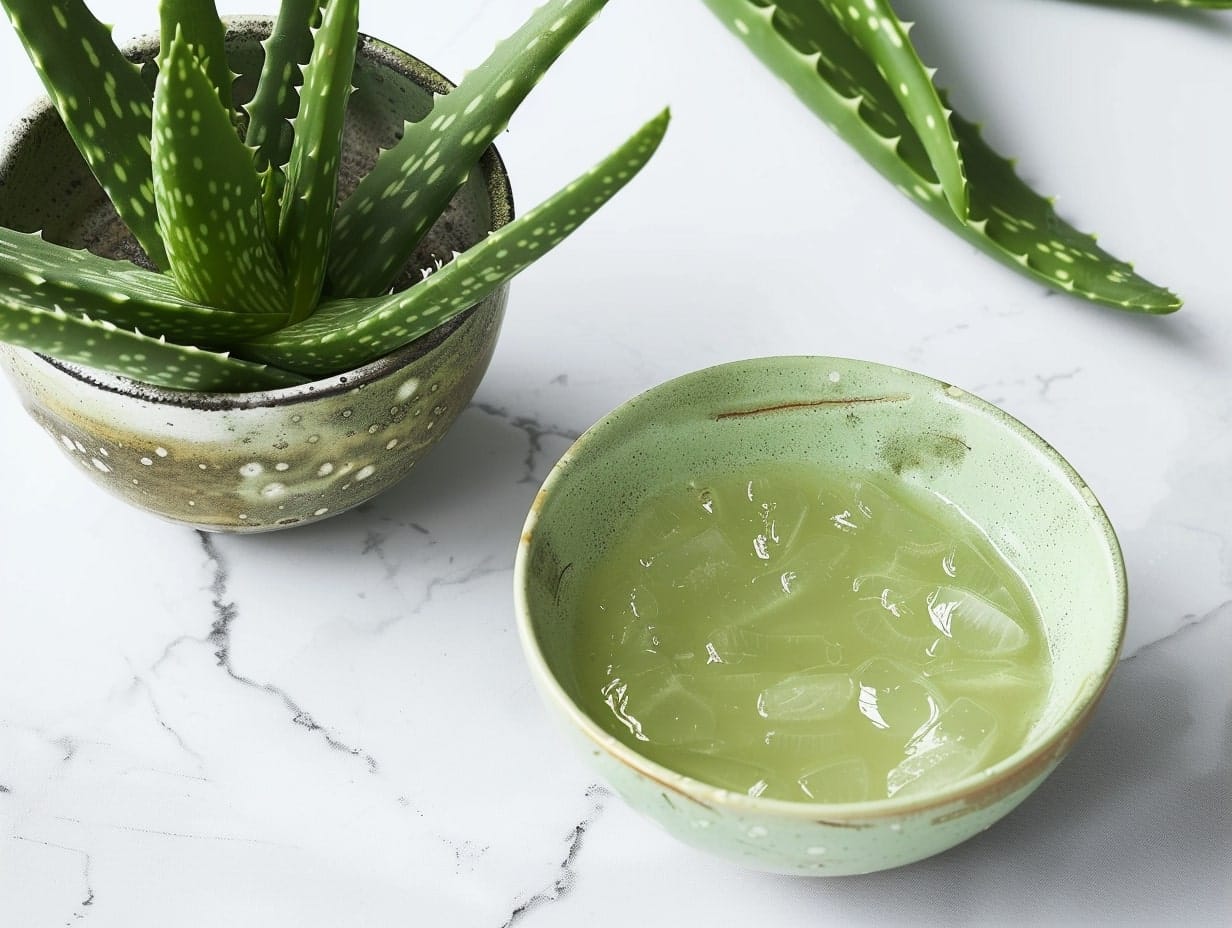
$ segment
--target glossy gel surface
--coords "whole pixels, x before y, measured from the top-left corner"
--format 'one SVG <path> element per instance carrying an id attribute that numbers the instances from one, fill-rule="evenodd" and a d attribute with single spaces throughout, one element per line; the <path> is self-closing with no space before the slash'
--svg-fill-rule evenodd
<path id="1" fill-rule="evenodd" d="M 927 794 L 998 762 L 1023 744 L 1046 699 L 1051 679 L 1048 650 L 1037 608 L 1019 576 L 976 525 L 947 501 L 902 481 L 859 478 L 806 465 L 777 463 L 680 483 L 649 497 L 583 584 L 575 659 L 582 706 L 592 718 L 639 753 L 694 779 L 754 797 L 835 803 Z"/>

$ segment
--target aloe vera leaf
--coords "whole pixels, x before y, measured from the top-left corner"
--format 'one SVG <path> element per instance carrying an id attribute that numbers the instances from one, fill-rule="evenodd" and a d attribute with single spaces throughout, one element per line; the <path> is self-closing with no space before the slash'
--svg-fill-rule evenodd
<path id="1" fill-rule="evenodd" d="M 81 312 L 124 328 L 139 329 L 150 334 L 204 347 L 223 346 L 273 331 L 286 323 L 285 314 L 233 313 L 184 300 L 171 277 L 143 270 L 127 262 L 113 260 L 46 242 L 38 233 L 20 233 L 0 226 L 0 307 L 20 304 L 38 307 L 58 306 L 73 312 Z"/>
<path id="2" fill-rule="evenodd" d="M 281 195 L 285 179 L 281 172 L 272 165 L 268 165 L 259 175 L 263 227 L 267 230 L 275 230 L 279 227 L 281 212 Z"/>
<path id="3" fill-rule="evenodd" d="M 195 56 L 202 64 L 213 84 L 224 107 L 229 111 L 233 109 L 232 88 L 235 76 L 228 66 L 225 48 L 225 29 L 219 17 L 214 0 L 159 0 L 161 46 L 160 63 L 166 58 L 172 38 L 181 30 Z"/>
<path id="4" fill-rule="evenodd" d="M 140 77 L 139 67 L 125 58 L 114 45 L 109 28 L 98 21 L 80 0 L 0 0 L 71 137 L 98 181 L 150 260 L 161 269 L 170 266 L 157 221 L 150 162 L 151 93 Z"/>
<path id="5" fill-rule="evenodd" d="M 351 369 L 403 346 L 476 304 L 566 238 L 644 167 L 663 139 L 671 114 L 666 110 L 644 126 L 604 160 L 530 212 L 497 231 L 405 291 L 381 298 L 351 298 L 326 301 L 305 321 L 237 347 L 238 353 L 314 377 Z"/>
<path id="6" fill-rule="evenodd" d="M 966 222 L 958 219 L 944 198 L 923 145 L 874 65 L 816 0 L 785 0 L 771 7 L 758 0 L 704 0 L 714 13 L 778 76 L 790 86 L 806 105 L 898 188 L 939 221 L 1011 267 L 1060 290 L 1122 309 L 1152 313 L 1170 313 L 1181 306 L 1177 296 L 1135 274 L 1131 266 L 1097 247 L 1094 240 L 1059 219 L 1050 201 L 1034 192 L 1015 175 L 1012 164 L 989 148 L 972 125 L 954 114 L 951 121 L 963 152 L 971 211 Z"/>
<path id="7" fill-rule="evenodd" d="M 1132 265 L 1099 248 L 1094 236 L 1082 233 L 1058 217 L 1050 200 L 1040 196 L 1017 175 L 1013 161 L 1000 156 L 985 142 L 978 127 L 955 113 L 954 124 L 964 151 L 968 153 L 968 175 L 973 190 L 996 191 L 995 196 L 973 200 L 973 211 L 984 219 L 970 223 L 973 240 L 994 244 L 996 257 L 1006 256 L 1020 268 L 1052 286 L 1084 298 L 1127 310 L 1163 315 L 1178 310 L 1183 303 L 1176 295 L 1136 274 Z"/>
<path id="8" fill-rule="evenodd" d="M 932 79 L 932 73 L 924 66 L 908 36 L 908 27 L 898 19 L 888 0 L 821 0 L 846 32 L 873 60 L 923 144 L 949 204 L 959 219 L 967 219 L 969 205 L 962 154 L 950 124 L 950 112 L 944 105 Z"/>
<path id="9" fill-rule="evenodd" d="M 154 187 L 160 222 L 173 273 L 183 295 L 190 300 L 237 311 L 284 312 L 288 304 L 287 289 L 275 244 L 265 227 L 261 182 L 249 149 L 240 140 L 208 77 L 181 32 L 173 38 L 156 83 L 153 142 Z"/>
<path id="10" fill-rule="evenodd" d="M 320 299 L 336 201 L 345 113 L 352 87 L 351 83 L 358 33 L 358 0 L 328 0 L 320 30 L 316 32 L 313 54 L 306 68 L 290 158 L 288 162 L 279 229 L 279 246 L 290 286 L 290 323 L 298 322 L 310 314 Z"/>
<path id="11" fill-rule="evenodd" d="M 254 97 L 245 107 L 249 118 L 246 142 L 257 150 L 259 166 L 271 165 L 280 170 L 287 163 L 292 146 L 293 130 L 290 121 L 298 111 L 299 101 L 296 89 L 302 82 L 301 68 L 309 61 L 313 46 L 313 31 L 319 24 L 319 15 L 326 0 L 283 0 L 270 37 L 263 44 L 265 56 Z"/>
<path id="12" fill-rule="evenodd" d="M 603 8 L 607 0 L 552 0 L 537 9 L 523 26 L 496 47 L 492 54 L 451 92 L 437 99 L 431 112 L 421 121 L 407 125 L 399 144 L 382 153 L 372 170 L 336 214 L 328 275 L 331 293 L 340 296 L 371 296 L 386 293 L 424 235 L 441 214 L 492 141 L 505 128 L 513 112 L 556 59 Z"/>
<path id="13" fill-rule="evenodd" d="M 49 308 L 5 305 L 0 313 L 0 341 L 51 356 L 66 362 L 80 364 L 158 386 L 174 389 L 219 392 L 245 392 L 298 385 L 306 382 L 304 377 L 290 372 L 171 342 L 118 327 L 111 323 L 57 307 Z"/>

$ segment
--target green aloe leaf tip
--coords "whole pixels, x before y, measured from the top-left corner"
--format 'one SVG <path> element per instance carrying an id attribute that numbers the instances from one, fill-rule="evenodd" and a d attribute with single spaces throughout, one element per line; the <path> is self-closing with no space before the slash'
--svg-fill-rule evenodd
<path id="1" fill-rule="evenodd" d="M 1080 232 L 1057 216 L 1050 200 L 1037 194 L 1016 175 L 1012 163 L 991 149 L 974 126 L 955 113 L 949 118 L 966 170 L 970 209 L 964 221 L 951 208 L 924 144 L 877 65 L 839 25 L 829 7 L 818 0 L 704 0 L 720 20 L 816 114 L 902 192 L 940 222 L 1012 268 L 1057 289 L 1120 309 L 1157 314 L 1173 312 L 1182 304 L 1176 295 L 1136 274 L 1131 265 L 1098 248 L 1092 236 Z"/>
<path id="2" fill-rule="evenodd" d="M 287 284 L 272 234 L 266 228 L 262 182 L 255 168 L 251 151 L 243 144 L 208 74 L 181 32 L 170 44 L 156 84 L 153 141 L 154 188 L 161 228 L 175 280 L 186 298 L 226 309 L 259 312 L 287 312 L 288 306 Z"/>
<path id="3" fill-rule="evenodd" d="M 349 369 L 385 355 L 437 327 L 482 300 L 565 239 L 641 171 L 661 143 L 671 116 L 666 110 L 643 127 L 603 161 L 531 211 L 492 234 L 406 290 L 386 297 L 337 299 L 326 302 L 307 320 L 250 342 L 236 350 L 246 356 L 315 377 Z"/>
<path id="4" fill-rule="evenodd" d="M 451 92 L 439 98 L 425 119 L 406 126 L 404 136 L 395 147 L 382 153 L 372 171 L 337 211 L 328 275 L 332 294 L 339 296 L 372 296 L 387 292 L 424 235 L 444 210 L 489 145 L 506 126 L 514 111 L 556 59 L 603 8 L 607 0 L 549 0 Z"/>

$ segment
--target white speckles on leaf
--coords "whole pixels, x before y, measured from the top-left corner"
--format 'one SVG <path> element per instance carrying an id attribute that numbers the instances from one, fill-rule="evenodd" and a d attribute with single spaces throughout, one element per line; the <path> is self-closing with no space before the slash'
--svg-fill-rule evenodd
<path id="1" fill-rule="evenodd" d="M 148 109 L 149 92 L 135 67 L 118 52 L 107 28 L 92 16 L 83 3 L 21 3 L 21 17 L 12 16 L 15 3 L 6 4 L 26 50 L 85 160 L 150 258 L 160 266 L 166 266 L 165 252 L 153 221 L 152 200 L 145 200 L 146 215 L 135 213 L 130 207 L 143 180 L 149 177 L 150 163 L 142 142 L 148 145 L 149 126 Z M 99 101 L 86 113 L 82 100 Z"/>
<path id="2" fill-rule="evenodd" d="M 600 171 L 591 171 L 522 217 L 499 230 L 410 288 L 386 298 L 328 301 L 310 319 L 249 343 L 246 353 L 314 376 L 354 367 L 382 355 L 448 320 L 478 301 L 533 262 L 537 255 L 555 246 L 572 230 L 623 186 L 624 180 L 615 177 L 616 166 L 628 166 L 630 177 L 648 161 L 666 132 L 669 116 L 666 111 L 648 123 L 599 165 Z M 577 212 L 574 218 L 566 219 L 571 209 Z M 385 320 L 397 318 L 395 325 Z"/>
<path id="3" fill-rule="evenodd" d="M 975 127 L 954 114 L 932 84 L 932 69 L 898 73 L 877 65 L 847 32 L 868 27 L 859 8 L 854 16 L 835 0 L 789 0 L 767 7 L 753 0 L 704 0 L 725 23 L 740 17 L 750 30 L 732 29 L 774 72 L 784 79 L 813 111 L 894 184 L 938 220 L 1004 262 L 1054 286 L 1113 306 L 1166 313 L 1180 306 L 1176 296 L 1136 275 L 1123 281 L 1107 279 L 1112 266 L 1122 266 L 1111 255 L 1090 248 L 1088 240 L 1057 217 L 1050 202 L 1029 189 L 1014 172 L 1013 165 L 990 150 Z M 942 189 L 933 162 L 948 163 L 960 152 L 970 204 L 968 218 L 960 218 L 948 199 L 955 189 L 953 175 Z M 1065 253 L 1075 261 L 1042 254 L 1035 246 L 1045 230 L 1069 243 Z M 883 58 L 905 60 L 910 46 L 897 49 L 886 43 Z M 892 16 L 887 0 L 871 0 L 873 6 Z M 940 104 L 915 99 L 923 92 L 935 94 Z M 881 41 L 887 35 L 883 21 L 875 32 Z M 915 125 L 906 110 L 909 105 L 918 118 Z M 1070 279 L 1054 273 L 1065 269 Z"/>
<path id="4" fill-rule="evenodd" d="M 198 61 L 188 43 L 178 36 L 166 51 L 163 70 L 156 86 L 154 141 L 154 192 L 172 266 L 179 288 L 192 300 L 233 310 L 276 313 L 285 311 L 287 301 L 280 262 L 263 227 L 262 187 L 249 151 L 239 139 L 202 63 Z M 216 198 L 209 193 L 210 183 L 237 191 L 246 206 L 219 223 L 216 213 Z M 199 142 L 192 140 L 193 130 L 207 134 L 210 157 L 208 172 Z M 191 97 L 198 103 L 185 105 Z"/>
<path id="5" fill-rule="evenodd" d="M 510 38 L 500 43 L 486 61 L 464 78 L 458 88 L 436 100 L 431 118 L 408 125 L 400 144 L 381 155 L 375 168 L 341 209 L 335 227 L 335 244 L 330 256 L 329 275 L 333 292 L 351 296 L 375 296 L 387 291 L 424 232 L 441 213 L 495 134 L 503 129 L 513 111 L 555 59 L 603 6 L 607 0 L 549 0 Z M 417 187 L 420 195 L 414 200 L 404 200 L 389 189 L 395 178 L 423 170 L 432 172 Z M 357 213 L 384 229 L 396 229 L 395 235 L 374 242 L 372 235 L 348 234 L 348 217 Z M 439 163 L 422 163 L 425 155 L 439 157 Z"/>

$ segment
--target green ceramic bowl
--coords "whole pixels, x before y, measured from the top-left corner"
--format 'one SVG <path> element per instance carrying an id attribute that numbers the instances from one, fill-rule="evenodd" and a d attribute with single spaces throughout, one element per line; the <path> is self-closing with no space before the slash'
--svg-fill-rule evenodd
<path id="1" fill-rule="evenodd" d="M 780 357 L 727 364 L 681 377 L 632 400 L 595 425 L 567 452 L 547 480 L 527 520 L 517 559 L 515 588 L 520 634 L 537 685 L 612 785 L 629 803 L 686 842 L 763 870 L 816 875 L 849 875 L 899 866 L 938 853 L 989 827 L 1026 798 L 1057 765 L 1085 726 L 1113 670 L 1123 637 L 1127 600 L 1123 561 L 1111 525 L 1091 491 L 1054 449 L 1009 415 L 959 389 L 915 373 L 861 361 L 812 357 Z M 712 787 L 654 763 L 612 737 L 579 708 L 572 659 L 582 581 L 644 497 L 663 484 L 703 470 L 738 469 L 773 460 L 826 463 L 930 488 L 955 501 L 978 523 L 1021 572 L 1041 608 L 1055 676 L 1043 714 L 1021 749 L 1001 762 L 930 795 L 847 804 L 827 804 L 765 800 Z"/>
<path id="2" fill-rule="evenodd" d="M 299 387 L 245 395 L 165 390 L 0 344 L 0 361 L 34 422 L 102 489 L 163 518 L 202 529 L 229 532 L 269 531 L 321 520 L 364 503 L 402 479 L 440 438 L 470 401 L 492 357 L 507 303 L 507 284 L 462 315 L 412 343 L 358 369 Z M 14 126 L 0 145 L 0 224 L 25 231 L 43 230 L 48 240 L 142 263 L 145 258 L 90 173 L 49 102 L 42 101 Z M 395 143 L 407 121 L 420 120 L 452 85 L 428 65 L 388 44 L 361 36 L 354 79 L 358 89 L 349 101 L 339 182 L 341 195 L 348 195 L 375 162 L 378 151 Z M 404 271 L 402 285 L 419 278 L 414 269 L 430 266 L 433 257 L 467 249 L 513 219 L 509 179 L 495 149 L 489 149 Z M 263 57 L 262 43 L 272 24 L 261 17 L 233 17 L 227 32 L 229 63 L 238 76 L 235 96 L 242 101 L 250 98 Z M 127 49 L 131 57 L 148 63 L 158 51 L 157 37 L 146 37 Z"/>

